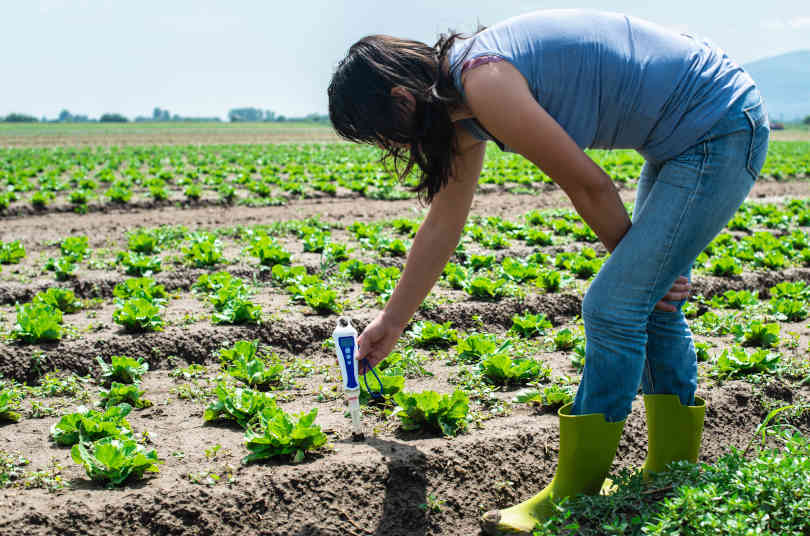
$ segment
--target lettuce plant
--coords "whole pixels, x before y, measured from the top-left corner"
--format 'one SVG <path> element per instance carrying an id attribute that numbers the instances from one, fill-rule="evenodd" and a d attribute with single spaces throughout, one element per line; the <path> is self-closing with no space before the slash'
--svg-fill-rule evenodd
<path id="1" fill-rule="evenodd" d="M 261 264 L 267 266 L 273 266 L 277 264 L 289 265 L 291 260 L 291 254 L 282 248 L 283 247 L 274 240 L 266 235 L 262 235 L 253 241 L 247 252 L 258 258 Z"/>
<path id="2" fill-rule="evenodd" d="M 770 288 L 769 292 L 772 298 L 782 298 L 805 299 L 810 298 L 810 286 L 804 281 L 794 281 L 796 282 L 788 281 L 780 283 Z"/>
<path id="3" fill-rule="evenodd" d="M 494 255 L 483 255 L 473 254 L 469 256 L 468 263 L 471 268 L 475 271 L 493 266 L 495 259 Z"/>
<path id="4" fill-rule="evenodd" d="M 282 374 L 284 370 L 284 365 L 278 362 L 270 364 L 266 363 L 261 359 L 256 357 L 248 358 L 242 356 L 238 356 L 231 361 L 227 369 L 227 373 L 234 378 L 243 382 L 254 388 L 258 388 L 264 390 L 268 389 L 271 385 L 280 383 Z"/>
<path id="5" fill-rule="evenodd" d="M 139 358 L 133 358 L 126 356 L 111 356 L 111 361 L 108 365 L 99 355 L 97 361 L 101 369 L 101 376 L 105 383 L 109 385 L 114 381 L 125 384 L 138 383 L 149 368 L 148 363 Z"/>
<path id="6" fill-rule="evenodd" d="M 334 242 L 328 242 L 325 247 L 322 254 L 323 256 L 323 263 L 334 263 L 340 261 L 344 261 L 348 259 L 348 255 L 351 250 L 346 244 Z"/>
<path id="7" fill-rule="evenodd" d="M 544 335 L 546 330 L 553 326 L 544 313 L 534 314 L 528 313 L 524 315 L 515 314 L 512 318 L 512 325 L 509 331 L 517 334 L 525 338 L 531 338 Z"/>
<path id="8" fill-rule="evenodd" d="M 368 271 L 363 281 L 363 290 L 378 295 L 378 302 L 384 302 L 389 299 L 393 291 L 400 276 L 400 270 L 395 266 L 384 268 L 374 265 L 374 267 Z"/>
<path id="9" fill-rule="evenodd" d="M 10 389 L 2 389 L 0 392 L 0 422 L 18 422 L 22 416 L 18 411 L 20 404 L 19 398 L 14 390 Z"/>
<path id="10" fill-rule="evenodd" d="M 19 240 L 15 240 L 7 243 L 0 242 L 0 264 L 18 264 L 26 255 L 25 248 Z"/>
<path id="11" fill-rule="evenodd" d="M 153 200 L 158 201 L 162 201 L 168 199 L 168 192 L 165 186 L 159 185 L 151 185 L 148 187 L 149 193 Z"/>
<path id="12" fill-rule="evenodd" d="M 60 244 L 60 250 L 63 257 L 69 258 L 75 262 L 82 261 L 88 255 L 89 241 L 88 237 L 83 235 L 77 236 L 70 236 L 64 239 Z"/>
<path id="13" fill-rule="evenodd" d="M 235 287 L 223 287 L 217 293 L 210 296 L 210 301 L 214 306 L 215 310 L 212 316 L 212 322 L 216 324 L 235 324 L 258 323 L 261 317 L 262 312 L 261 307 L 251 302 L 243 290 L 236 289 Z"/>
<path id="14" fill-rule="evenodd" d="M 341 304 L 337 301 L 337 291 L 322 284 L 308 287 L 303 294 L 304 302 L 315 311 L 320 314 L 337 313 L 342 312 L 343 308 Z"/>
<path id="15" fill-rule="evenodd" d="M 127 331 L 134 332 L 161 331 L 164 322 L 160 314 L 161 310 L 160 306 L 144 298 L 136 297 L 116 303 L 116 308 L 113 313 L 113 321 L 125 327 Z"/>
<path id="16" fill-rule="evenodd" d="M 512 342 L 507 340 L 499 344 L 495 334 L 480 333 L 478 334 L 471 334 L 464 337 L 460 338 L 455 348 L 458 360 L 464 363 L 476 363 L 487 357 L 505 352 L 512 346 Z"/>
<path id="17" fill-rule="evenodd" d="M 205 422 L 223 420 L 233 420 L 244 429 L 264 408 L 276 406 L 275 398 L 272 394 L 241 388 L 230 388 L 221 381 L 215 388 L 216 400 L 211 403 L 205 410 L 203 418 Z"/>
<path id="18" fill-rule="evenodd" d="M 116 382 L 112 382 L 109 389 L 99 388 L 100 401 L 100 405 L 105 408 L 125 403 L 140 409 L 152 406 L 152 402 L 141 397 L 145 392 L 140 390 L 136 384 L 124 384 Z"/>
<path id="19" fill-rule="evenodd" d="M 187 261 L 195 267 L 206 267 L 213 266 L 224 261 L 224 257 L 222 253 L 222 246 L 221 241 L 211 236 L 202 238 L 198 237 L 192 237 L 192 241 L 190 245 L 183 248 L 182 251 Z"/>
<path id="20" fill-rule="evenodd" d="M 246 464 L 256 461 L 280 457 L 293 456 L 293 462 L 299 462 L 303 460 L 306 452 L 317 449 L 327 442 L 327 438 L 319 426 L 314 424 L 318 411 L 316 407 L 307 412 L 293 417 L 274 405 L 263 409 L 259 414 L 259 423 L 258 430 L 248 429 L 245 435 L 246 447 L 251 453 L 242 460 Z"/>
<path id="21" fill-rule="evenodd" d="M 105 193 L 110 200 L 114 202 L 123 204 L 128 202 L 132 197 L 133 193 L 127 184 L 121 181 L 117 181 L 109 187 Z"/>
<path id="22" fill-rule="evenodd" d="M 597 273 L 604 261 L 602 258 L 590 259 L 579 257 L 574 258 L 569 265 L 569 270 L 578 278 L 583 279 L 587 279 Z"/>
<path id="23" fill-rule="evenodd" d="M 469 275 L 466 269 L 459 265 L 452 263 L 448 263 L 444 268 L 443 273 L 446 280 L 451 287 L 458 290 L 462 289 L 466 287 Z"/>
<path id="24" fill-rule="evenodd" d="M 366 381 L 362 377 L 359 379 L 360 389 L 359 398 L 361 404 L 368 404 L 376 400 L 386 400 L 402 390 L 404 386 L 405 377 L 397 374 L 398 370 L 394 368 L 388 368 L 378 373 L 379 380 L 370 373 L 366 375 Z M 365 385 L 367 379 L 370 390 L 376 394 L 381 392 L 382 398 L 374 398 Z"/>
<path id="25" fill-rule="evenodd" d="M 414 324 L 410 330 L 410 334 L 413 340 L 415 346 L 425 348 L 446 348 L 454 344 L 458 341 L 458 335 L 456 330 L 451 327 L 451 320 L 441 324 L 430 321 L 421 321 Z"/>
<path id="26" fill-rule="evenodd" d="M 82 302 L 78 300 L 72 290 L 60 288 L 49 288 L 45 291 L 38 292 L 32 299 L 32 303 L 43 303 L 61 311 L 63 313 L 73 313 L 82 308 Z"/>
<path id="27" fill-rule="evenodd" d="M 563 328 L 556 332 L 551 339 L 552 348 L 556 351 L 567 351 L 571 350 L 580 342 L 584 341 L 584 337 L 568 328 Z"/>
<path id="28" fill-rule="evenodd" d="M 500 353 L 488 357 L 482 360 L 479 365 L 479 369 L 485 380 L 496 385 L 517 385 L 539 380 L 550 377 L 551 369 L 544 367 L 538 362 L 531 359 L 512 359 L 504 353 Z"/>
<path id="29" fill-rule="evenodd" d="M 750 351 L 747 351 L 739 346 L 735 345 L 730 348 L 724 349 L 713 365 L 712 374 L 715 376 L 727 379 L 744 376 L 748 374 L 763 372 L 774 372 L 777 368 L 781 357 L 779 353 L 775 352 L 771 352 L 762 348 Z"/>
<path id="30" fill-rule="evenodd" d="M 377 248 L 380 253 L 391 256 L 400 257 L 404 257 L 407 255 L 408 245 L 401 239 L 397 238 L 393 239 L 381 238 L 377 242 Z"/>
<path id="31" fill-rule="evenodd" d="M 420 222 L 418 220 L 399 218 L 401 219 L 395 219 L 390 222 L 391 226 L 399 233 L 408 235 L 413 237 L 420 226 Z"/>
<path id="32" fill-rule="evenodd" d="M 125 267 L 125 273 L 129 275 L 140 276 L 149 275 L 161 271 L 161 261 L 159 257 L 146 255 L 126 251 L 124 252 L 119 252 L 117 256 L 117 262 Z"/>
<path id="33" fill-rule="evenodd" d="M 77 266 L 73 258 L 63 256 L 55 259 L 50 257 L 46 262 L 45 269 L 49 271 L 53 271 L 57 280 L 64 281 L 74 276 L 77 268 Z"/>
<path id="34" fill-rule="evenodd" d="M 582 225 L 576 225 L 572 227 L 572 233 L 575 238 L 582 241 L 589 242 L 595 242 L 599 239 L 597 236 L 589 226 L 584 224 Z"/>
<path id="35" fill-rule="evenodd" d="M 330 237 L 330 232 L 314 228 L 309 228 L 303 231 L 303 250 L 306 252 L 310 252 L 319 253 L 323 251 Z"/>
<path id="36" fill-rule="evenodd" d="M 78 443 L 71 448 L 71 456 L 74 461 L 84 467 L 88 476 L 95 481 L 106 483 L 111 486 L 119 486 L 129 479 L 141 479 L 145 472 L 159 472 L 158 464 L 162 463 L 158 458 L 154 449 L 148 450 L 131 439 L 122 439 L 107 437 L 90 444 Z"/>
<path id="37" fill-rule="evenodd" d="M 130 234 L 128 238 L 128 249 L 133 252 L 152 255 L 158 251 L 158 240 L 154 233 L 147 232 L 142 230 L 138 230 Z"/>
<path id="38" fill-rule="evenodd" d="M 246 340 L 237 340 L 231 347 L 225 348 L 221 348 L 218 352 L 220 361 L 223 367 L 226 367 L 237 360 L 249 361 L 256 358 L 258 350 L 258 340 L 254 340 L 250 341 Z"/>
<path id="39" fill-rule="evenodd" d="M 141 277 L 139 278 L 130 278 L 122 282 L 115 285 L 113 292 L 114 297 L 122 300 L 134 298 L 143 298 L 157 305 L 162 305 L 166 303 L 168 299 L 168 294 L 163 285 L 159 284 L 151 277 Z"/>
<path id="40" fill-rule="evenodd" d="M 131 438 L 132 430 L 126 418 L 133 408 L 128 404 L 123 403 L 118 405 L 111 406 L 102 412 L 89 409 L 82 406 L 78 407 L 76 412 L 62 416 L 59 421 L 51 427 L 50 432 L 52 440 L 62 446 L 71 446 L 81 442 L 91 442 L 105 437 L 120 438 Z"/>
<path id="41" fill-rule="evenodd" d="M 501 272 L 506 279 L 513 281 L 517 283 L 522 283 L 529 280 L 535 279 L 540 275 L 541 269 L 537 264 L 530 262 L 522 262 L 510 257 L 505 257 L 501 264 Z"/>
<path id="42" fill-rule="evenodd" d="M 195 184 L 190 184 L 184 189 L 184 193 L 186 196 L 188 198 L 195 201 L 199 200 L 202 194 L 202 189 L 199 185 Z"/>
<path id="43" fill-rule="evenodd" d="M 487 277 L 479 276 L 469 280 L 465 289 L 468 294 L 473 297 L 479 299 L 496 299 L 507 294 L 507 281 L 504 279 L 493 280 Z"/>
<path id="44" fill-rule="evenodd" d="M 732 329 L 737 341 L 742 340 L 745 346 L 756 346 L 762 348 L 768 348 L 776 346 L 779 342 L 779 337 L 780 327 L 778 323 L 764 323 L 759 320 L 754 320 L 746 325 L 736 324 Z"/>
<path id="45" fill-rule="evenodd" d="M 275 281 L 281 284 L 291 284 L 307 276 L 306 266 L 285 266 L 278 264 L 272 267 L 271 272 Z"/>
<path id="46" fill-rule="evenodd" d="M 201 274 L 192 286 L 195 290 L 207 293 L 214 293 L 221 289 L 221 288 L 233 286 L 242 286 L 243 284 L 241 280 L 233 277 L 229 272 L 218 272 L 211 274 Z"/>
<path id="47" fill-rule="evenodd" d="M 545 232 L 539 229 L 531 228 L 526 231 L 525 238 L 527 244 L 535 246 L 549 246 L 553 244 L 552 236 Z"/>
<path id="48" fill-rule="evenodd" d="M 542 390 L 534 388 L 525 389 L 517 393 L 513 401 L 519 403 L 526 403 L 533 404 L 545 407 L 551 411 L 555 411 L 564 405 L 573 402 L 574 398 L 574 393 L 571 385 L 562 385 L 555 383 L 551 385 L 543 388 Z"/>
<path id="49" fill-rule="evenodd" d="M 778 320 L 786 320 L 792 322 L 797 322 L 805 319 L 808 315 L 807 301 L 787 298 L 772 298 L 769 303 L 769 310 L 772 314 L 776 315 Z"/>
<path id="50" fill-rule="evenodd" d="M 343 274 L 347 275 L 350 279 L 358 282 L 362 282 L 366 275 L 373 265 L 364 263 L 356 259 L 350 259 L 340 263 L 338 266 L 338 270 Z"/>
<path id="51" fill-rule="evenodd" d="M 734 257 L 726 256 L 713 259 L 708 269 L 711 274 L 718 276 L 727 276 L 739 275 L 742 271 L 742 266 Z"/>
<path id="52" fill-rule="evenodd" d="M 232 185 L 228 184 L 221 184 L 217 190 L 219 195 L 220 199 L 227 203 L 232 203 L 236 197 L 236 189 Z"/>
<path id="53" fill-rule="evenodd" d="M 394 399 L 398 406 L 392 414 L 398 417 L 404 430 L 413 430 L 426 429 L 438 432 L 446 436 L 455 436 L 466 429 L 469 410 L 469 397 L 462 391 L 457 389 L 451 395 L 441 395 L 433 391 L 425 391 L 418 393 L 399 392 L 394 395 Z"/>
<path id="54" fill-rule="evenodd" d="M 550 270 L 542 271 L 537 278 L 537 285 L 543 288 L 547 292 L 555 292 L 560 289 L 562 280 L 561 273 L 551 268 Z"/>
<path id="55" fill-rule="evenodd" d="M 49 304 L 39 302 L 20 305 L 16 305 L 16 323 L 11 333 L 12 337 L 27 343 L 35 343 L 43 341 L 59 340 L 62 335 L 62 312 Z"/>
<path id="56" fill-rule="evenodd" d="M 752 292 L 748 290 L 743 290 L 737 291 L 733 290 L 729 290 L 720 295 L 715 295 L 708 303 L 713 307 L 736 309 L 743 309 L 747 306 L 757 305 L 759 301 L 758 297 Z"/>

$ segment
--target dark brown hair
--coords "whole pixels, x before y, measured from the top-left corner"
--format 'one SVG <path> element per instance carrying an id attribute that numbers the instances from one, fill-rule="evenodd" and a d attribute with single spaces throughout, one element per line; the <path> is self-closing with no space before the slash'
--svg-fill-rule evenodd
<path id="1" fill-rule="evenodd" d="M 437 192 L 446 185 L 452 173 L 453 156 L 457 150 L 450 110 L 461 103 L 461 96 L 454 86 L 447 60 L 449 49 L 460 34 L 451 33 L 441 36 L 433 47 L 421 42 L 382 35 L 371 35 L 363 38 L 351 46 L 346 57 L 338 63 L 328 89 L 330 118 L 333 126 L 341 137 L 350 141 L 377 145 L 384 150 L 383 163 L 392 162 L 394 170 L 402 181 L 416 166 L 420 172 L 419 182 L 413 189 L 423 201 L 430 203 Z M 408 101 L 403 97 L 392 96 L 391 91 L 393 87 L 402 87 L 414 96 L 415 106 L 412 114 L 408 113 Z"/>

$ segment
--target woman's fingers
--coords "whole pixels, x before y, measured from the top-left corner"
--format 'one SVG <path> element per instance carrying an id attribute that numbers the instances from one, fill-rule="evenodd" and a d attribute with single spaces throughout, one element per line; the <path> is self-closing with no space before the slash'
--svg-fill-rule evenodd
<path id="1" fill-rule="evenodd" d="M 680 276 L 673 284 L 671 288 L 660 301 L 656 303 L 655 308 L 657 310 L 668 312 L 674 312 L 678 309 L 669 302 L 674 302 L 684 300 L 688 298 L 691 292 L 691 285 L 689 281 L 686 277 Z"/>
<path id="2" fill-rule="evenodd" d="M 673 305 L 663 300 L 662 300 L 655 304 L 655 309 L 660 311 L 667 312 L 675 312 L 677 308 Z"/>

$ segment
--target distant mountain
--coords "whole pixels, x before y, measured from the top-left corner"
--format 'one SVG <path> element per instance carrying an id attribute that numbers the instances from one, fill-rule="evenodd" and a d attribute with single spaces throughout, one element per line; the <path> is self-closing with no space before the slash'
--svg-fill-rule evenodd
<path id="1" fill-rule="evenodd" d="M 743 65 L 744 69 L 751 75 L 758 84 L 763 95 L 771 120 L 788 121 L 803 118 L 810 115 L 810 50 L 801 50 L 751 62 Z"/>

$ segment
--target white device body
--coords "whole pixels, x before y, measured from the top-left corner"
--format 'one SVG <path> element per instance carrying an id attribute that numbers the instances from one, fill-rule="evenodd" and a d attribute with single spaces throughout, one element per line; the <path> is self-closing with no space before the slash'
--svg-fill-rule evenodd
<path id="1" fill-rule="evenodd" d="M 358 352 L 357 341 L 357 331 L 352 325 L 350 319 L 344 317 L 340 317 L 332 335 L 341 372 L 345 399 L 347 400 L 352 420 L 353 434 L 363 434 L 360 411 L 359 398 L 360 386 L 359 381 L 357 356 Z"/>

